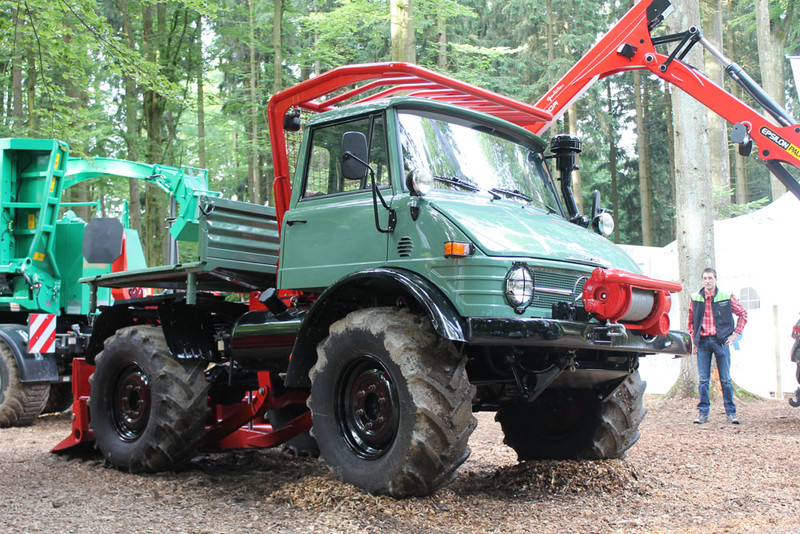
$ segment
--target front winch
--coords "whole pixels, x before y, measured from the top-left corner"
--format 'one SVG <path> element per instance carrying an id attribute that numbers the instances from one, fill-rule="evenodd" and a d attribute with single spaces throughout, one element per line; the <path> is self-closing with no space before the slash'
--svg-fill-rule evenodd
<path id="1" fill-rule="evenodd" d="M 659 280 L 621 270 L 596 268 L 584 286 L 582 297 L 585 310 L 599 320 L 624 324 L 627 329 L 640 331 L 645 334 L 654 335 L 663 335 L 669 332 L 670 322 L 668 314 L 671 306 L 670 292 L 681 292 L 682 286 L 678 283 Z"/>

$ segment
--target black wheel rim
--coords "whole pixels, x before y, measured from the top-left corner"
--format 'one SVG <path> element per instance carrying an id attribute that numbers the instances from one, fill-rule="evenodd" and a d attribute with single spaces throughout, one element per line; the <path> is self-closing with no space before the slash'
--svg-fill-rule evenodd
<path id="1" fill-rule="evenodd" d="M 147 374 L 139 365 L 133 362 L 129 362 L 121 368 L 114 383 L 114 390 L 112 395 L 111 412 L 110 416 L 116 432 L 123 441 L 135 441 L 144 432 L 149 418 L 151 402 L 151 391 Z"/>
<path id="2" fill-rule="evenodd" d="M 380 457 L 390 448 L 396 436 L 399 423 L 399 408 L 395 386 L 389 373 L 383 365 L 373 356 L 366 355 L 351 363 L 343 374 L 336 396 L 337 419 L 345 441 L 352 451 L 362 458 L 373 459 Z"/>

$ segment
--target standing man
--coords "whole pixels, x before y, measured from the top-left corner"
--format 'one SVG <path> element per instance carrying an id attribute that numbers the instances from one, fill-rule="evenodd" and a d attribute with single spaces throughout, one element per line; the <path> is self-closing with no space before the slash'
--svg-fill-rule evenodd
<path id="1" fill-rule="evenodd" d="M 699 377 L 699 401 L 698 406 L 699 414 L 694 423 L 703 424 L 708 422 L 709 408 L 709 389 L 711 362 L 712 354 L 716 357 L 728 423 L 739 424 L 736 412 L 730 375 L 730 346 L 738 339 L 747 321 L 747 312 L 733 294 L 721 292 L 717 287 L 717 272 L 712 268 L 706 268 L 702 274 L 703 289 L 692 295 L 688 316 L 688 329 L 693 341 L 693 352 L 697 354 Z M 738 316 L 734 327 L 733 315 Z"/>

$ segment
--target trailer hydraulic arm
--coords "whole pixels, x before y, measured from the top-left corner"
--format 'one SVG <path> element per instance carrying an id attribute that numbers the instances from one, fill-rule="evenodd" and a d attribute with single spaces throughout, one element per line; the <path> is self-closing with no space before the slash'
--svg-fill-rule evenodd
<path id="1" fill-rule="evenodd" d="M 542 133 L 598 80 L 617 73 L 633 70 L 646 70 L 684 91 L 731 123 L 733 127 L 731 139 L 740 146 L 740 154 L 747 155 L 754 142 L 758 148 L 758 153 L 768 169 L 800 200 L 800 183 L 782 164 L 788 164 L 800 170 L 800 125 L 779 105 L 737 64 L 729 60 L 703 37 L 699 28 L 693 27 L 682 33 L 655 37 L 650 34 L 673 9 L 669 0 L 641 0 L 536 103 L 535 107 L 551 112 L 555 119 L 528 127 L 536 133 Z M 726 74 L 743 88 L 764 110 L 766 114 L 758 112 L 709 79 L 706 75 L 682 61 L 696 43 L 703 45 L 724 67 Z M 657 52 L 656 46 L 678 43 L 668 55 Z"/>
<path id="2" fill-rule="evenodd" d="M 103 176 L 110 176 L 139 179 L 155 185 L 167 193 L 178 206 L 171 206 L 171 216 L 173 220 L 170 229 L 170 233 L 177 241 L 196 241 L 198 200 L 201 196 L 220 197 L 221 193 L 208 190 L 208 170 L 189 167 L 178 168 L 159 164 L 148 164 L 112 158 L 93 158 L 88 160 L 71 156 L 68 160 L 63 186 L 64 190 L 85 180 Z"/>

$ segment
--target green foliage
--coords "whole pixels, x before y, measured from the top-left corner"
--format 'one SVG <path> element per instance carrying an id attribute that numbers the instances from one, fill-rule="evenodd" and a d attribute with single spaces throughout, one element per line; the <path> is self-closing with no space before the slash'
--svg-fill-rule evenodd
<path id="1" fill-rule="evenodd" d="M 0 0 L 0 136 L 56 137 L 68 142 L 74 155 L 123 157 L 135 152 L 137 159 L 176 165 L 197 165 L 199 149 L 197 85 L 203 83 L 206 160 L 213 187 L 229 197 L 247 199 L 248 154 L 257 150 L 259 172 L 265 183 L 271 169 L 265 109 L 273 90 L 275 50 L 272 43 L 274 3 L 263 0 L 168 1 L 142 0 Z M 436 70 L 442 63 L 447 74 L 533 104 L 626 11 L 629 4 L 594 0 L 551 1 L 549 18 L 546 0 L 417 0 L 413 1 L 418 62 Z M 643 132 L 635 131 L 631 76 L 614 76 L 610 101 L 604 83 L 598 84 L 575 105 L 584 149 L 581 158 L 584 205 L 588 205 L 592 189 L 601 190 L 606 208 L 612 205 L 610 153 L 612 142 L 617 146 L 617 218 L 622 243 L 641 243 L 641 222 L 636 142 L 649 144 L 656 245 L 663 245 L 674 239 L 674 198 L 665 86 L 653 78 L 647 78 L 647 110 Z M 280 83 L 284 87 L 341 64 L 389 60 L 391 47 L 389 0 L 283 0 Z M 724 14 L 725 52 L 759 80 L 752 1 L 728 0 Z M 754 156 L 747 161 L 749 203 L 719 212 L 718 217 L 733 216 L 761 205 L 770 195 L 768 171 Z M 789 23 L 798 11 L 793 0 L 772 0 L 773 29 L 785 38 L 787 54 L 800 54 L 800 25 Z M 89 195 L 100 197 L 110 206 L 128 196 L 127 184 L 114 180 L 89 184 Z M 157 143 L 150 144 L 145 130 L 153 110 L 159 114 Z M 787 74 L 787 109 L 797 112 L 800 107 Z M 147 35 L 144 13 L 155 13 L 152 23 L 158 31 Z M 256 140 L 249 137 L 254 113 L 261 132 Z M 144 100 L 156 94 L 158 106 L 145 108 Z M 255 66 L 255 86 L 251 95 L 251 61 Z M 556 124 L 551 133 L 562 133 L 566 125 Z M 548 20 L 552 21 L 552 41 L 548 42 Z M 128 15 L 129 34 L 122 28 Z"/>

